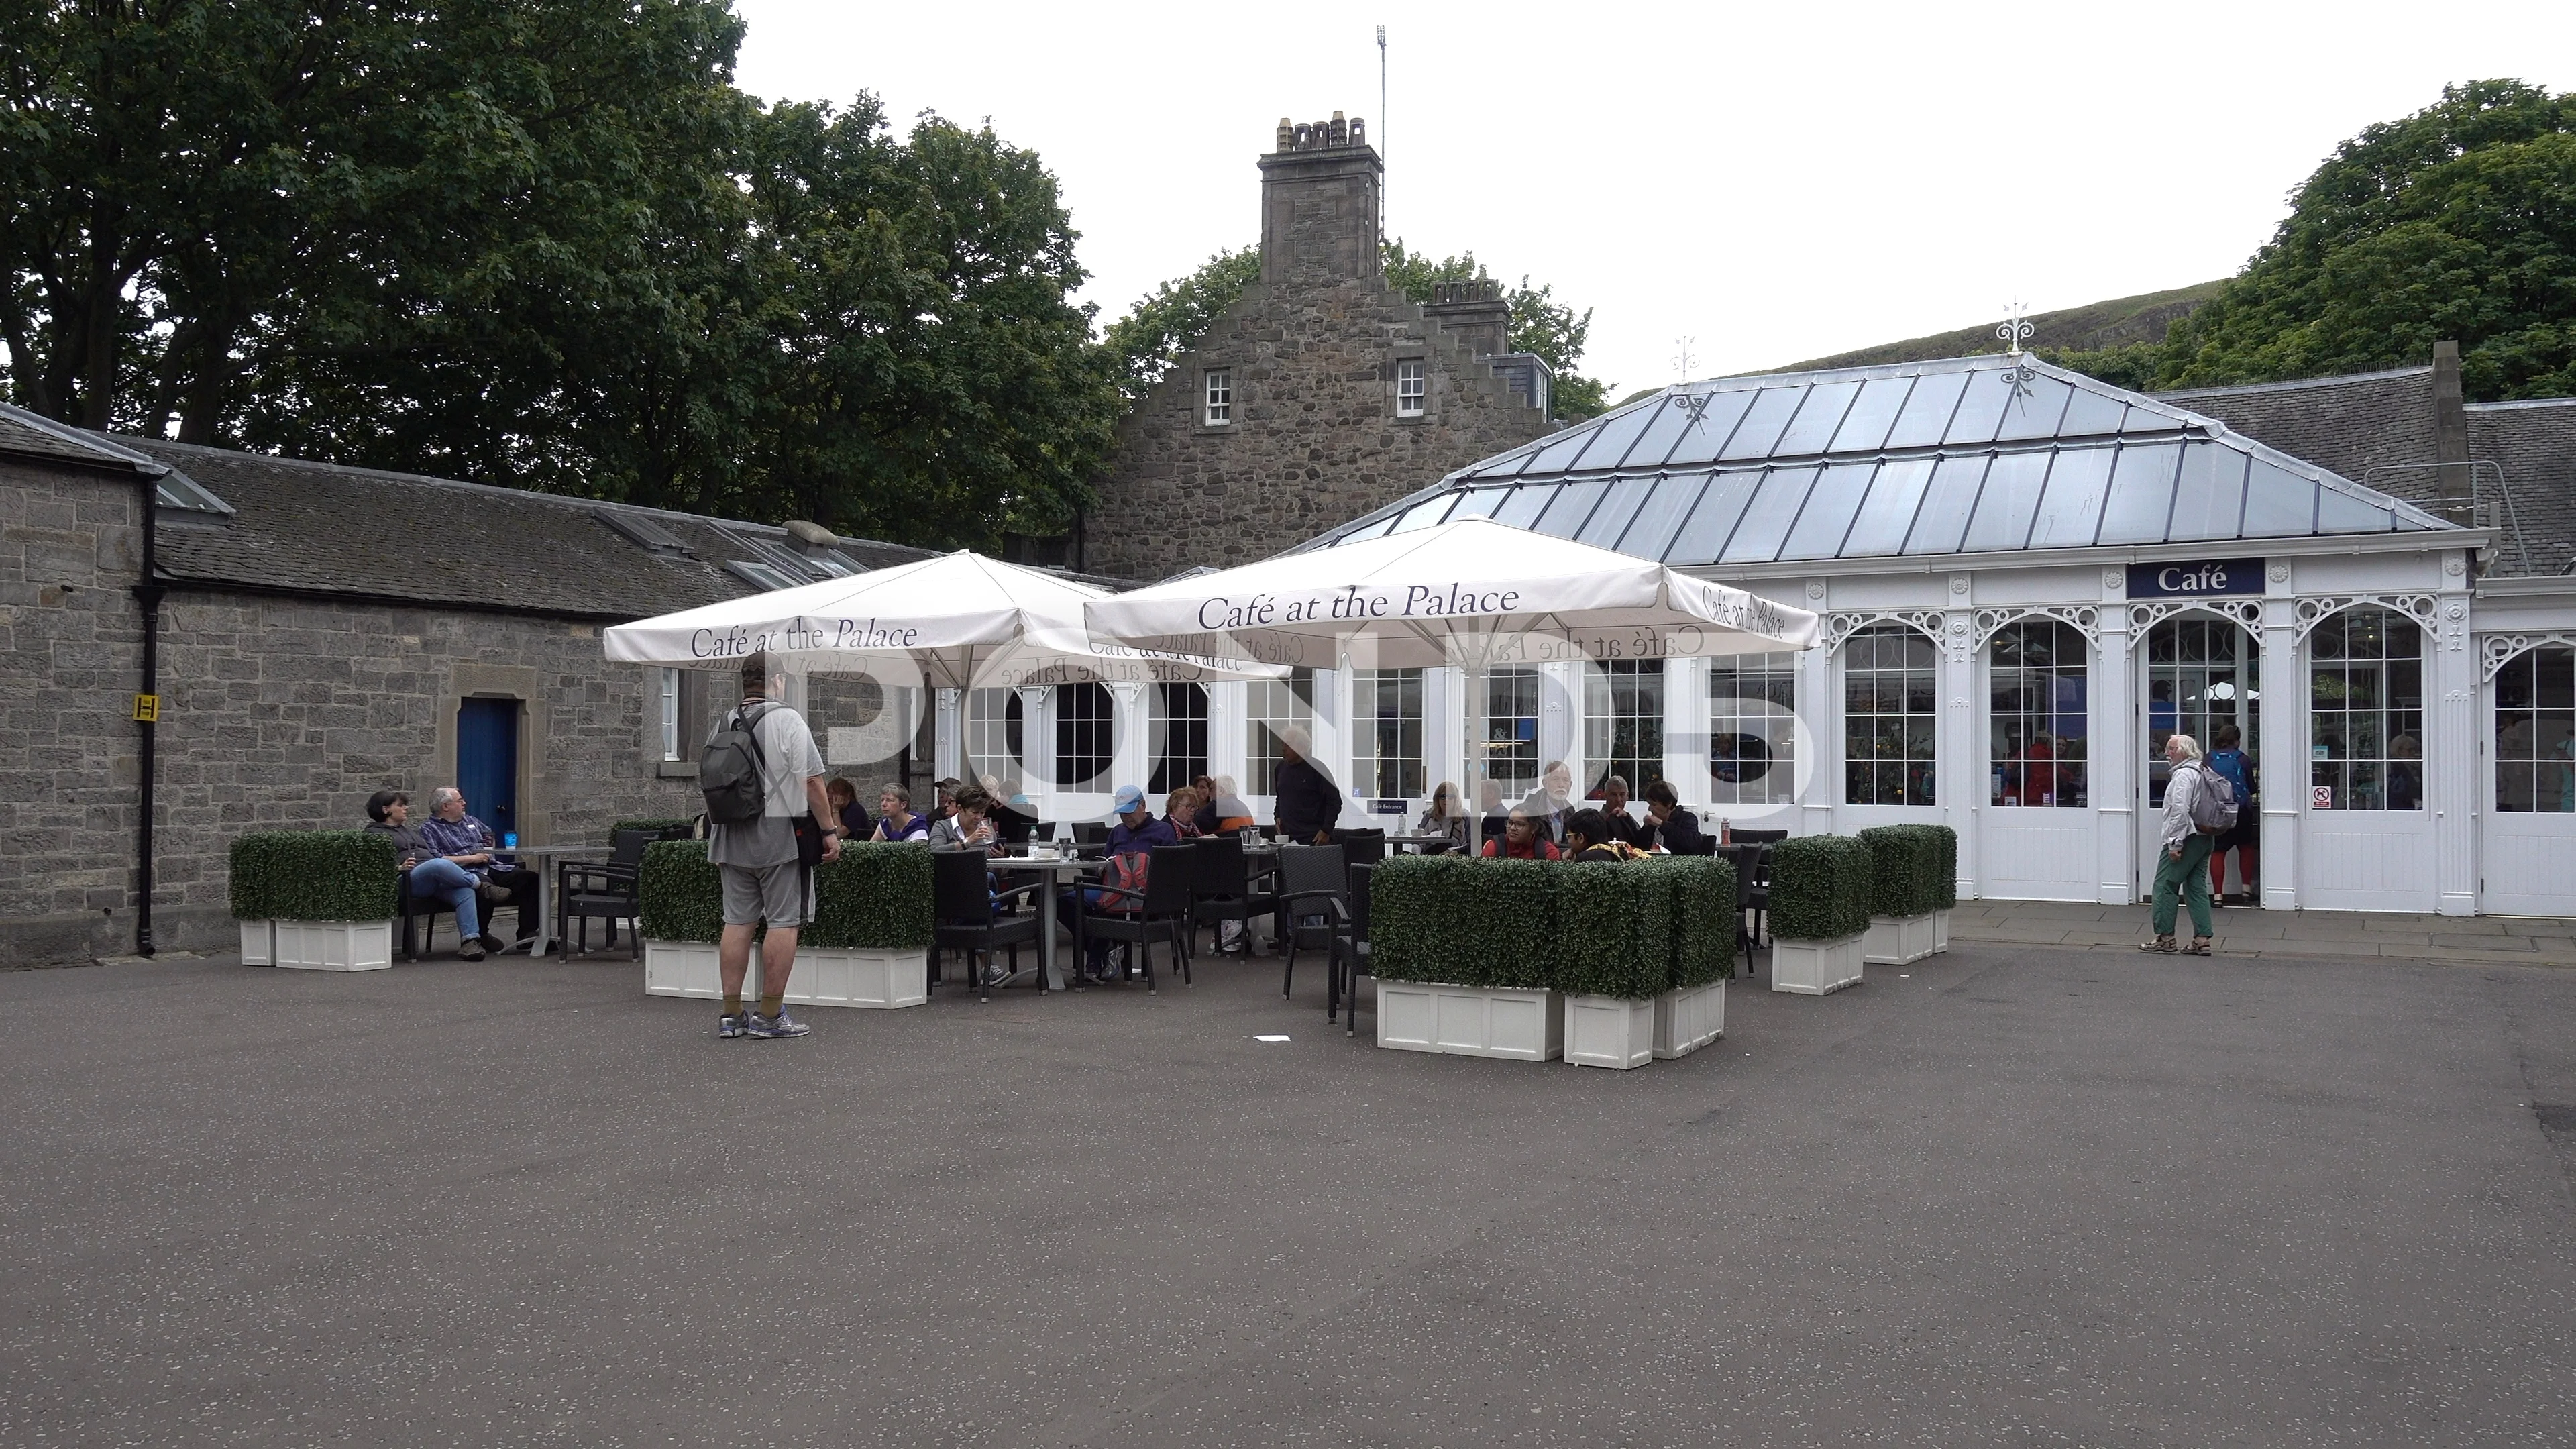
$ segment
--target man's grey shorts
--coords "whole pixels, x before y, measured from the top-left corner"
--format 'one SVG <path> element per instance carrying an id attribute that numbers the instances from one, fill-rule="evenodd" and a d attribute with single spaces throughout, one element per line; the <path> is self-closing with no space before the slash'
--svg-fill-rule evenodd
<path id="1" fill-rule="evenodd" d="M 719 867 L 722 885 L 724 923 L 729 926 L 765 923 L 773 929 L 800 928 L 812 919 L 811 875 L 794 860 L 762 868 L 726 864 Z"/>

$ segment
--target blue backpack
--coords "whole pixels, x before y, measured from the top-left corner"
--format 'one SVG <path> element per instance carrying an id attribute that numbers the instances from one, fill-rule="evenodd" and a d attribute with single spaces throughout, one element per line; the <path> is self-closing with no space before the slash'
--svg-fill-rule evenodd
<path id="1" fill-rule="evenodd" d="M 2214 772 L 2227 779 L 2232 788 L 2235 803 L 2241 806 L 2251 803 L 2254 794 L 2250 761 L 2240 749 L 2230 748 L 2213 752 L 2207 758 L 2207 763 Z"/>

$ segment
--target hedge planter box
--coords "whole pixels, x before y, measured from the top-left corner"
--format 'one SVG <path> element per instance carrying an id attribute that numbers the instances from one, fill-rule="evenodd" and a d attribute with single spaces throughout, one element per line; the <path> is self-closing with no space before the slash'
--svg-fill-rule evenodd
<path id="1" fill-rule="evenodd" d="M 1726 981 L 1719 979 L 1698 987 L 1671 991 L 1654 998 L 1653 1056 L 1660 1059 L 1679 1058 L 1723 1036 L 1724 1028 Z"/>
<path id="2" fill-rule="evenodd" d="M 1933 911 L 1933 943 L 1932 950 L 1934 954 L 1946 953 L 1949 948 L 1949 928 L 1952 911 L 1949 907 Z"/>
<path id="3" fill-rule="evenodd" d="M 276 967 L 336 971 L 358 971 L 390 968 L 393 963 L 394 921 L 311 921 L 281 920 L 274 922 L 273 963 Z"/>
<path id="4" fill-rule="evenodd" d="M 1569 1063 L 1625 1070 L 1647 1064 L 1655 1058 L 1656 1000 L 1594 995 L 1569 995 L 1564 998 L 1563 1059 Z"/>
<path id="5" fill-rule="evenodd" d="M 275 962 L 275 922 L 263 919 L 239 921 L 241 949 L 241 964 L 248 966 L 273 966 Z"/>
<path id="6" fill-rule="evenodd" d="M 1774 940 L 1772 950 L 1771 989 L 1775 991 L 1822 995 L 1862 981 L 1864 932 L 1825 940 Z"/>
<path id="7" fill-rule="evenodd" d="M 787 1003 L 803 1006 L 898 1008 L 927 1003 L 927 949 L 799 948 L 791 975 Z M 722 995 L 718 947 L 711 943 L 656 941 L 645 942 L 646 994 L 721 1001 Z M 743 988 L 746 1000 L 759 996 L 760 963 L 756 950 Z"/>
<path id="8" fill-rule="evenodd" d="M 1864 937 L 1863 956 L 1867 964 L 1886 965 L 1906 965 L 1931 955 L 1939 948 L 1934 913 L 1906 916 L 1874 916 Z"/>
<path id="9" fill-rule="evenodd" d="M 1563 1048 L 1563 1001 L 1553 990 L 1497 987 L 1473 987 L 1379 979 L 1377 1013 L 1378 1044 L 1382 1047 L 1541 1062 L 1559 1057 Z"/>

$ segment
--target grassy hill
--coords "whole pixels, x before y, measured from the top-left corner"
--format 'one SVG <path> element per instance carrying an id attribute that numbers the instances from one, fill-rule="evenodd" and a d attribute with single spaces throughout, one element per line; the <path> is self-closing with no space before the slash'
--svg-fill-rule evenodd
<path id="1" fill-rule="evenodd" d="M 2144 342 L 2162 342 L 2169 324 L 2215 295 L 2223 279 L 2178 289 L 2110 300 L 2030 316 L 2035 330 L 2026 345 L 2031 350 L 2086 352 Z M 2005 348 L 1991 321 L 1959 330 L 1863 348 L 1790 364 L 1775 371 L 1789 371 L 1890 363 L 1999 352 Z"/>

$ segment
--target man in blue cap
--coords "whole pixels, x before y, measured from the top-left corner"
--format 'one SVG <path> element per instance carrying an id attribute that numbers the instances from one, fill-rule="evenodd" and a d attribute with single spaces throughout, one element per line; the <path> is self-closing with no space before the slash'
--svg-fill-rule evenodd
<path id="1" fill-rule="evenodd" d="M 1179 844 L 1179 838 L 1170 821 L 1152 815 L 1141 787 L 1131 784 L 1116 788 L 1113 807 L 1118 818 L 1108 834 L 1107 850 L 1112 866 L 1106 877 L 1117 883 L 1132 879 L 1140 890 L 1145 874 L 1140 860 L 1123 869 L 1118 858 L 1143 854 L 1148 861 L 1155 846 Z M 1067 890 L 1059 901 L 1064 910 L 1078 914 L 1086 903 L 1097 906 L 1107 899 L 1111 909 L 1132 914 L 1139 904 L 1133 897 L 1106 897 L 1097 889 L 1088 891 Z M 1095 980 L 1111 980 L 1107 942 L 1093 942 L 1089 947 L 1086 974 Z"/>

